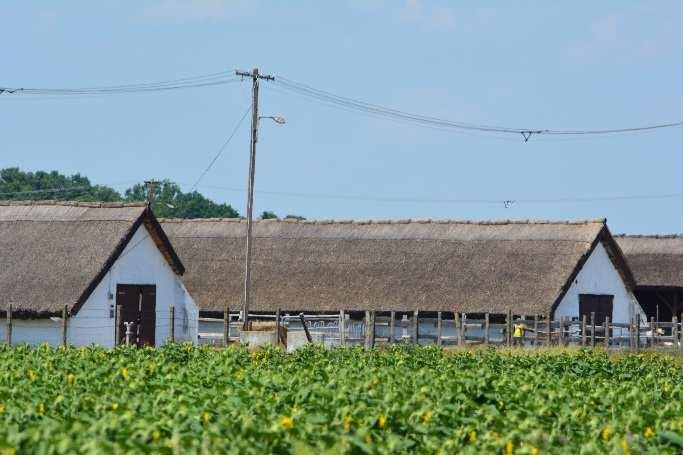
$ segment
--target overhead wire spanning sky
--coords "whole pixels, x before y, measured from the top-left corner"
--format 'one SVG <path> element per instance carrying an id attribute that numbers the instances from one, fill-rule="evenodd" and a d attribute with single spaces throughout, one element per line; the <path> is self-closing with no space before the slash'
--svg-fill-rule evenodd
<path id="1" fill-rule="evenodd" d="M 558 5 L 512 6 L 503 2 L 485 6 L 454 6 L 448 2 L 353 2 L 302 7 L 288 5 L 190 1 L 159 4 L 129 2 L 112 9 L 83 2 L 58 8 L 28 2 L 6 8 L 0 24 L 7 41 L 3 82 L 8 88 L 63 87 L 67 89 L 34 89 L 31 103 L 14 102 L 20 92 L 0 94 L 0 122 L 5 146 L 1 166 L 80 172 L 96 182 L 166 178 L 196 186 L 211 197 L 241 208 L 244 198 L 233 190 L 245 187 L 247 172 L 248 128 L 235 128 L 249 100 L 249 89 L 229 70 L 198 76 L 179 77 L 215 68 L 260 67 L 263 72 L 280 75 L 273 84 L 262 84 L 261 113 L 287 117 L 286 126 L 262 125 L 257 159 L 255 208 L 316 218 L 534 218 L 567 219 L 607 217 L 615 232 L 680 232 L 683 215 L 678 208 L 679 129 L 632 130 L 633 126 L 659 127 L 680 119 L 681 31 L 682 6 L 674 2 L 607 2 L 569 8 Z M 503 131 L 480 130 L 489 125 L 512 125 Z M 243 34 L 256 28 L 260 33 L 245 42 Z M 106 85 L 118 81 L 161 81 Z"/>

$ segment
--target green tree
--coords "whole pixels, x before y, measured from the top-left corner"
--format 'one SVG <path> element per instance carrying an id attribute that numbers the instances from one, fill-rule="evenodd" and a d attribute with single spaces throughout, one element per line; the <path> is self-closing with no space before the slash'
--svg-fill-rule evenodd
<path id="1" fill-rule="evenodd" d="M 115 190 L 109 187 L 101 185 L 92 185 L 88 178 L 77 174 L 66 176 L 55 171 L 47 172 L 43 171 L 31 172 L 25 172 L 17 168 L 0 169 L 0 199 L 11 200 L 63 200 L 111 202 L 121 200 L 121 195 Z"/>
<path id="2" fill-rule="evenodd" d="M 156 185 L 155 189 L 153 209 L 156 216 L 164 218 L 236 218 L 240 215 L 233 207 L 226 203 L 219 204 L 212 201 L 196 191 L 184 194 L 176 183 L 166 179 Z M 125 201 L 147 201 L 147 186 L 143 184 L 137 184 L 125 191 Z"/>
<path id="3" fill-rule="evenodd" d="M 260 217 L 260 219 L 276 219 L 278 218 L 276 214 L 274 212 L 270 211 L 263 211 Z"/>

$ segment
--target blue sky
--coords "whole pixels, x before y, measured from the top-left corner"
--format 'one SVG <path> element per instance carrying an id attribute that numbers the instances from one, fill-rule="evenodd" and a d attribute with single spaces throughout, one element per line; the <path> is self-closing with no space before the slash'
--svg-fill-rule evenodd
<path id="1" fill-rule="evenodd" d="M 343 95 L 408 111 L 472 123 L 560 129 L 609 128 L 683 120 L 683 26 L 683 3 L 676 1 L 474 2 L 420 1 L 274 2 L 191 0 L 92 2 L 4 1 L 0 1 L 1 85 L 28 87 L 77 87 L 162 80 L 253 67 Z M 324 106 L 262 84 L 261 113 L 285 115 L 287 125 L 263 124 L 258 148 L 255 209 L 298 214 L 311 218 L 589 219 L 606 217 L 613 232 L 642 233 L 683 233 L 683 197 L 580 202 L 545 202 L 537 200 L 683 193 L 680 181 L 682 128 L 643 134 L 579 138 L 537 137 L 525 143 L 519 138 L 457 133 L 399 123 Z M 0 96 L 0 167 L 17 166 L 27 170 L 50 169 L 87 175 L 95 182 L 122 188 L 148 178 L 170 178 L 188 188 L 199 176 L 249 105 L 250 86 L 246 83 L 155 94 L 66 99 Z M 246 121 L 218 162 L 206 176 L 198 189 L 216 200 L 229 202 L 244 214 L 249 135 Z M 454 200 L 518 200 L 507 209 L 502 203 L 453 202 Z M 327 195 L 348 195 L 360 198 L 331 198 Z"/>

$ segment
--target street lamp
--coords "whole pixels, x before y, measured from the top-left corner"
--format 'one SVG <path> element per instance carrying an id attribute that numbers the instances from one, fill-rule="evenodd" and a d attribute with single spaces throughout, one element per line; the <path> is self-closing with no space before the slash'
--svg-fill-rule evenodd
<path id="1" fill-rule="evenodd" d="M 276 123 L 279 124 L 285 124 L 286 122 L 285 118 L 281 116 L 261 116 L 260 115 L 259 120 L 264 118 L 271 119 Z"/>

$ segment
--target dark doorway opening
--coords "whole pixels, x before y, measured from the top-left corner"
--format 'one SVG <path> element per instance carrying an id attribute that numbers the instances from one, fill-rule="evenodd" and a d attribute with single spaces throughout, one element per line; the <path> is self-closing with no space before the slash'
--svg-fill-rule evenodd
<path id="1" fill-rule="evenodd" d="M 139 285 L 119 284 L 117 287 L 117 305 L 120 309 L 120 320 L 117 321 L 119 337 L 117 344 L 126 344 L 126 327 L 125 323 L 134 323 L 130 340 L 130 344 L 141 346 L 155 346 L 156 312 L 156 285 Z"/>
<path id="2" fill-rule="evenodd" d="M 595 324 L 603 324 L 607 316 L 613 321 L 613 295 L 591 294 L 579 294 L 579 313 L 581 317 L 586 316 L 589 323 L 591 314 L 591 313 L 595 313 Z"/>

